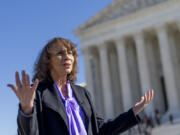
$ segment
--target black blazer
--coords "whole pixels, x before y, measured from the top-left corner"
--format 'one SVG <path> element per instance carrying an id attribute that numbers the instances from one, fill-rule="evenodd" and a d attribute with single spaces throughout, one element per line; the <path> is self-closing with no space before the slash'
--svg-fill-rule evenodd
<path id="1" fill-rule="evenodd" d="M 20 111 L 20 106 L 19 108 L 17 120 L 18 126 L 18 135 L 69 135 L 68 121 L 67 118 L 66 111 L 62 101 L 59 96 L 58 91 L 51 81 L 51 83 L 44 83 L 40 82 L 38 87 L 36 91 L 36 96 L 34 104 L 34 109 L 32 114 L 28 116 L 23 115 Z M 76 99 L 84 112 L 85 116 L 85 124 L 86 130 L 88 135 L 115 135 L 120 133 L 128 129 L 137 124 L 140 120 L 139 116 L 135 116 L 131 108 L 128 112 L 123 113 L 113 120 L 110 120 L 104 123 L 104 119 L 97 114 L 92 103 L 92 101 L 89 93 L 85 88 L 72 84 L 71 85 L 72 89 Z"/>

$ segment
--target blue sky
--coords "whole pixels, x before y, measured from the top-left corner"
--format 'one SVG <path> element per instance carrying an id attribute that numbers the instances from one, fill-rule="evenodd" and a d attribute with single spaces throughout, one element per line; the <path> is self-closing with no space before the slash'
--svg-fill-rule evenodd
<path id="1" fill-rule="evenodd" d="M 18 105 L 18 100 L 15 95 L 6 85 L 9 83 L 15 84 L 15 80 L 14 76 L 15 70 L 20 72 L 23 68 L 32 77 L 33 65 L 42 47 L 46 44 L 48 40 L 54 37 L 64 37 L 69 39 L 78 44 L 78 48 L 80 48 L 79 39 L 71 32 L 76 28 L 109 4 L 114 0 L 28 0 L 0 0 L 0 59 L 1 57 L 0 66 L 0 92 L 1 90 L 0 99 L 0 135 L 15 135 L 17 127 L 16 120 Z M 85 76 L 83 56 L 80 52 L 79 57 L 79 68 L 78 79 L 77 83 L 86 82 Z"/>

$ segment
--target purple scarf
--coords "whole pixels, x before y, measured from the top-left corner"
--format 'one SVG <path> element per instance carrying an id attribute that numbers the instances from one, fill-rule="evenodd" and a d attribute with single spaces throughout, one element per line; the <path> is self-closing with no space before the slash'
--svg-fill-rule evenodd
<path id="1" fill-rule="evenodd" d="M 68 121 L 70 133 L 70 135 L 87 135 L 87 133 L 82 119 L 80 115 L 80 108 L 76 100 L 72 95 L 72 90 L 69 82 L 67 82 L 68 97 L 66 98 L 64 98 L 57 86 L 55 82 L 56 87 L 59 91 L 61 98 L 65 101 L 65 105 L 66 111 L 68 117 Z"/>

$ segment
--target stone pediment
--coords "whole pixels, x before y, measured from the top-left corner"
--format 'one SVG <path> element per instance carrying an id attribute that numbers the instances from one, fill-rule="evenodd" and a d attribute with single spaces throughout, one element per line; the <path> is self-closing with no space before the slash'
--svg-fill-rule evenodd
<path id="1" fill-rule="evenodd" d="M 99 25 L 115 19 L 119 19 L 120 18 L 131 14 L 139 11 L 143 9 L 157 4 L 166 1 L 170 1 L 168 0 L 114 0 L 112 3 L 103 9 L 98 13 L 92 17 L 86 22 L 78 27 L 74 32 L 76 33 L 80 33 L 79 32 L 97 25 Z"/>

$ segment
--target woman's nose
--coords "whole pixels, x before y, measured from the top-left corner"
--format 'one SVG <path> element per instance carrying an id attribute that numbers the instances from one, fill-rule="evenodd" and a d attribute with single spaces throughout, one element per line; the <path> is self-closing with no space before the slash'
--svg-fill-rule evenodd
<path id="1" fill-rule="evenodd" d="M 64 59 L 69 59 L 70 57 L 68 53 L 65 53 L 64 55 Z"/>

